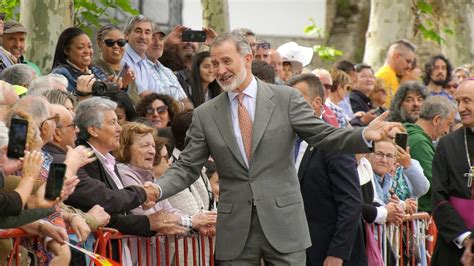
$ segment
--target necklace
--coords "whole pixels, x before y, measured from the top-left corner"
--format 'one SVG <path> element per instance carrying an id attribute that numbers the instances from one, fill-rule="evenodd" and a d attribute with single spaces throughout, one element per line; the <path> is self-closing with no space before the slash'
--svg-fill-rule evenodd
<path id="1" fill-rule="evenodd" d="M 472 186 L 472 182 L 474 175 L 474 167 L 471 163 L 470 156 L 467 143 L 467 130 L 465 127 L 464 132 L 464 141 L 466 153 L 468 165 L 469 165 L 469 172 L 464 174 L 464 176 L 468 178 L 467 185 L 470 188 Z"/>

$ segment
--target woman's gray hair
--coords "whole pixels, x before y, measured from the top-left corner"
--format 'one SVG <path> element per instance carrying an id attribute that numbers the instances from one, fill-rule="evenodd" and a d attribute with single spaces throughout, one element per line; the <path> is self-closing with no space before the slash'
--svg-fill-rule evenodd
<path id="1" fill-rule="evenodd" d="M 68 84 L 68 82 L 67 78 L 62 75 L 53 73 L 44 76 L 38 77 L 31 82 L 28 88 L 28 94 L 31 95 L 42 95 L 43 92 L 54 89 L 59 89 L 61 90 L 67 88 Z"/>
<path id="2" fill-rule="evenodd" d="M 440 115 L 441 119 L 445 119 L 457 110 L 456 104 L 444 96 L 431 96 L 424 101 L 420 111 L 420 119 L 431 121 L 435 116 Z"/>
<path id="3" fill-rule="evenodd" d="M 27 113 L 35 122 L 37 127 L 41 129 L 41 124 L 50 117 L 49 103 L 45 97 L 41 96 L 28 95 L 21 98 L 13 105 L 12 109 L 13 111 L 20 110 Z"/>
<path id="4" fill-rule="evenodd" d="M 3 80 L 13 85 L 18 85 L 28 87 L 29 85 L 35 77 L 36 75 L 35 71 L 31 66 L 24 64 L 15 64 L 5 69 L 4 69 L 1 75 Z"/>
<path id="5" fill-rule="evenodd" d="M 252 51 L 250 45 L 247 40 L 247 39 L 240 31 L 236 30 L 233 31 L 224 33 L 217 36 L 214 40 L 211 46 L 211 51 L 216 46 L 220 45 L 225 42 L 229 41 L 233 43 L 236 47 L 237 51 L 238 52 L 243 56 L 247 55 L 248 54 L 252 54 Z"/>
<path id="6" fill-rule="evenodd" d="M 58 104 L 64 106 L 67 100 L 70 100 L 74 108 L 76 106 L 77 102 L 76 98 L 73 94 L 59 90 L 48 90 L 43 92 L 42 93 L 42 97 L 43 96 L 52 104 Z"/>
<path id="7" fill-rule="evenodd" d="M 79 102 L 76 108 L 75 123 L 79 129 L 79 132 L 76 139 L 80 140 L 85 141 L 89 139 L 90 135 L 87 130 L 88 126 L 89 127 L 101 128 L 104 118 L 104 112 L 111 111 L 115 111 L 117 104 L 114 102 L 108 99 L 100 97 L 92 97 L 85 100 Z"/>

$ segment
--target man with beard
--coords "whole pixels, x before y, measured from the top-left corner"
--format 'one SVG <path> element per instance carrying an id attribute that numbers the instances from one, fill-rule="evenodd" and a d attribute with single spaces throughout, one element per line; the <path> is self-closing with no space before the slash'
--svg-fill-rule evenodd
<path id="1" fill-rule="evenodd" d="M 260 265 L 261 258 L 268 265 L 305 265 L 305 250 L 311 243 L 295 166 L 293 153 L 296 136 L 323 150 L 334 150 L 350 153 L 363 153 L 369 150 L 367 140 L 376 141 L 382 139 L 397 123 L 385 122 L 386 114 L 376 118 L 366 129 L 338 129 L 326 124 L 321 120 L 314 116 L 314 112 L 304 99 L 300 92 L 290 87 L 267 84 L 256 79 L 251 72 L 253 57 L 250 46 L 244 36 L 237 32 L 223 33 L 214 40 L 210 52 L 216 79 L 225 92 L 194 109 L 192 123 L 187 133 L 186 146 L 179 158 L 154 184 L 147 183 L 146 186 L 154 186 L 158 198 L 165 199 L 189 186 L 197 179 L 203 166 L 211 155 L 219 172 L 220 194 L 216 237 L 216 257 L 222 265 Z"/>
<path id="2" fill-rule="evenodd" d="M 408 81 L 400 86 L 395 95 L 390 106 L 390 113 L 388 119 L 389 121 L 405 123 L 415 123 L 418 119 L 420 112 L 421 107 L 425 99 L 429 96 L 428 88 L 419 82 L 415 81 Z"/>
<path id="3" fill-rule="evenodd" d="M 440 54 L 432 57 L 430 59 L 425 65 L 425 75 L 423 79 L 424 83 L 428 88 L 431 95 L 438 95 L 446 97 L 451 100 L 453 100 L 452 96 L 447 93 L 443 90 L 451 79 L 452 77 L 452 66 L 449 61 L 446 57 Z"/>
<path id="4" fill-rule="evenodd" d="M 390 45 L 385 61 L 384 65 L 375 73 L 375 77 L 383 80 L 384 84 L 387 89 L 387 100 L 386 107 L 388 108 L 400 84 L 400 78 L 412 69 L 413 63 L 416 57 L 416 46 L 407 40 L 399 40 Z"/>
<path id="5" fill-rule="evenodd" d="M 432 182 L 432 166 L 435 149 L 433 142 L 438 141 L 438 139 L 447 134 L 452 123 L 453 123 L 456 110 L 455 104 L 443 96 L 431 96 L 425 100 L 420 111 L 419 119 L 414 123 L 405 123 L 404 125 L 409 136 L 408 139 L 408 144 L 411 157 L 419 162 L 423 170 L 424 174 L 430 183 Z M 431 212 L 431 188 L 427 193 L 419 198 L 419 210 L 422 211 Z"/>
<path id="6" fill-rule="evenodd" d="M 472 266 L 474 257 L 472 249 L 474 234 L 474 217 L 473 213 L 474 207 L 474 185 L 472 181 L 474 173 L 474 131 L 474 81 L 468 79 L 462 83 L 455 94 L 455 98 L 458 104 L 458 109 L 463 127 L 441 139 L 437 147 L 433 162 L 432 200 L 433 216 L 438 228 L 438 238 L 432 260 L 432 265 L 461 265 Z"/>

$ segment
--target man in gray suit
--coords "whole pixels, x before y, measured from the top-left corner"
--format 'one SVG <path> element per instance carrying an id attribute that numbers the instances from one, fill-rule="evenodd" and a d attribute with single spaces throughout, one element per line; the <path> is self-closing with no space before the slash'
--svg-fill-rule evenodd
<path id="1" fill-rule="evenodd" d="M 294 164 L 293 151 L 296 135 L 313 145 L 328 149 L 351 153 L 369 153 L 369 141 L 379 140 L 396 124 L 384 122 L 385 114 L 364 129 L 337 129 L 328 125 L 313 115 L 313 111 L 298 91 L 286 86 L 277 86 L 264 83 L 254 78 L 251 72 L 252 54 L 249 44 L 242 35 L 235 33 L 225 33 L 216 38 L 211 48 L 211 56 L 216 78 L 225 92 L 194 110 L 192 124 L 187 133 L 186 146 L 180 157 L 161 178 L 156 181 L 157 193 L 164 199 L 182 190 L 194 182 L 199 176 L 200 171 L 210 155 L 213 157 L 219 174 L 220 192 L 217 224 L 216 257 L 222 265 L 259 265 L 262 258 L 269 265 L 305 265 L 305 251 L 311 244 L 300 188 Z"/>

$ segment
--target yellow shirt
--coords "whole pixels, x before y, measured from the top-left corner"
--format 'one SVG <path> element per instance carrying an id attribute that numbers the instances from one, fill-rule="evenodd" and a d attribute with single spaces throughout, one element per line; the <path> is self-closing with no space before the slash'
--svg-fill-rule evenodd
<path id="1" fill-rule="evenodd" d="M 398 78 L 394 69 L 387 65 L 385 65 L 382 67 L 376 72 L 375 77 L 383 80 L 384 82 L 387 95 L 387 101 L 385 105 L 386 108 L 389 108 L 392 100 L 399 86 L 399 82 Z"/>

